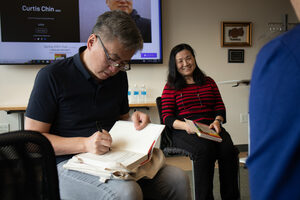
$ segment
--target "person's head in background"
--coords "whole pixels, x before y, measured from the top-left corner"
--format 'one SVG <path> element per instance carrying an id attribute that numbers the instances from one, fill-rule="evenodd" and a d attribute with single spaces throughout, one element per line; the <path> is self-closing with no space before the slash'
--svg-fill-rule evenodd
<path id="1" fill-rule="evenodd" d="M 291 2 L 293 6 L 297 16 L 300 21 L 300 0 L 291 0 Z"/>
<path id="2" fill-rule="evenodd" d="M 133 9 L 132 4 L 133 6 L 133 0 L 106 0 L 106 2 L 107 6 L 111 9 L 109 10 L 120 10 L 126 12 L 127 14 L 131 14 L 131 13 Z"/>
<path id="3" fill-rule="evenodd" d="M 132 19 L 127 13 L 120 11 L 108 11 L 98 17 L 97 21 L 92 30 L 92 33 L 89 37 L 87 43 L 87 49 L 83 53 L 81 57 L 83 62 L 88 69 L 96 78 L 100 80 L 104 80 L 110 77 L 116 75 L 120 71 L 126 71 L 130 69 L 130 65 L 129 61 L 136 51 L 143 49 L 143 40 L 141 35 L 135 23 Z"/>
<path id="4" fill-rule="evenodd" d="M 169 69 L 167 81 L 169 86 L 173 87 L 178 90 L 183 88 L 188 84 L 195 83 L 200 85 L 204 82 L 205 75 L 200 69 L 197 64 L 194 51 L 192 47 L 190 45 L 186 44 L 183 43 L 176 46 L 171 50 L 169 60 Z"/>

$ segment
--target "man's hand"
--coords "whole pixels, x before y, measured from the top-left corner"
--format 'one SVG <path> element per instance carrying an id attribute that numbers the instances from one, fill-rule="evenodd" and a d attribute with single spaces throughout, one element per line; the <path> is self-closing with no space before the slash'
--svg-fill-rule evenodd
<path id="1" fill-rule="evenodd" d="M 140 130 L 146 127 L 149 122 L 150 124 L 150 119 L 148 115 L 144 113 L 139 111 L 136 111 L 133 113 L 131 118 L 134 124 L 134 126 L 136 130 Z"/>
<path id="2" fill-rule="evenodd" d="M 87 152 L 98 154 L 103 154 L 107 153 L 110 149 L 112 142 L 112 138 L 111 136 L 106 130 L 102 129 L 102 132 L 97 131 L 94 134 L 87 138 L 86 139 L 85 143 L 86 151 Z"/>

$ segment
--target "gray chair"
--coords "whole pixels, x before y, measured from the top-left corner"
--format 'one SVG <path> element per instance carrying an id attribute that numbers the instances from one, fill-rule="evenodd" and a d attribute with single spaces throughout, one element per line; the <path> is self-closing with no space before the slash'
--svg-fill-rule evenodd
<path id="1" fill-rule="evenodd" d="M 16 200 L 20 199 L 41 200 L 56 200 L 60 199 L 59 192 L 59 185 L 55 157 L 54 151 L 52 146 L 46 137 L 39 133 L 34 131 L 16 131 L 14 132 L 0 134 L 0 196 L 2 200 Z"/>

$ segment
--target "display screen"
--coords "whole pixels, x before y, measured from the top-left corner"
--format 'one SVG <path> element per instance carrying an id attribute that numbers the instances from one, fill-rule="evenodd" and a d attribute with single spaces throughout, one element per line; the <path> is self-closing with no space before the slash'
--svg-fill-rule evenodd
<path id="1" fill-rule="evenodd" d="M 0 26 L 0 64 L 48 64 L 60 59 L 72 56 L 78 52 L 79 47 L 87 45 L 85 44 L 99 15 L 114 8 L 107 2 L 115 3 L 119 2 L 131 3 L 133 9 L 129 9 L 131 15 L 141 32 L 144 40 L 144 46 L 142 50 L 137 52 L 132 58 L 131 63 L 162 63 L 161 13 L 161 4 L 160 0 L 130 0 L 126 1 L 108 0 L 46 0 L 42 1 L 38 0 L 12 0 L 3 2 L 2 0 L 0 13 L 1 17 Z"/>

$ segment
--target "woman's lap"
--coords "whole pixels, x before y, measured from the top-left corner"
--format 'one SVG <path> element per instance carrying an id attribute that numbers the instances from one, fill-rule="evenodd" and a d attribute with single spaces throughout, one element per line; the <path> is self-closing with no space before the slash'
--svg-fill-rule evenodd
<path id="1" fill-rule="evenodd" d="M 236 157 L 236 155 L 234 146 L 230 136 L 226 130 L 222 129 L 223 130 L 220 134 L 223 140 L 221 143 L 198 137 L 196 134 L 189 134 L 185 131 L 179 130 L 175 130 L 172 135 L 172 139 L 175 146 L 186 150 L 193 154 L 196 160 L 198 156 L 202 158 L 207 156 L 212 157 L 215 159 L 223 159 L 229 157 L 227 156 L 231 157 L 234 153 Z"/>
<path id="2" fill-rule="evenodd" d="M 197 199 L 212 199 L 213 197 L 212 191 L 213 185 L 213 177 L 214 171 L 215 161 L 218 160 L 220 177 L 221 191 L 221 195 L 226 199 L 238 199 L 239 195 L 238 186 L 237 172 L 238 168 L 238 160 L 236 148 L 234 146 L 230 136 L 224 128 L 220 135 L 222 137 L 223 141 L 220 143 L 202 138 L 200 138 L 195 134 L 189 134 L 184 131 L 178 131 L 173 132 L 173 138 L 174 146 L 185 149 L 186 150 L 193 154 L 194 170 L 195 181 L 196 187 L 196 193 Z"/>

